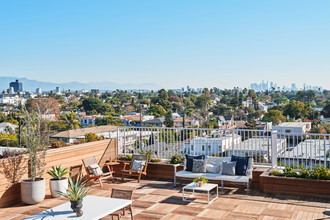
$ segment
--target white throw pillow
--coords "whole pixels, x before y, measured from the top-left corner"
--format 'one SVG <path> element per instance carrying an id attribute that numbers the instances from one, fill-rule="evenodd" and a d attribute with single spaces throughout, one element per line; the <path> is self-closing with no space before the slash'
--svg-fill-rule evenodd
<path id="1" fill-rule="evenodd" d="M 101 169 L 98 164 L 93 164 L 89 166 L 90 169 L 92 173 L 96 176 L 102 175 L 103 173 Z"/>
<path id="2" fill-rule="evenodd" d="M 141 165 L 142 163 L 144 165 L 146 161 L 140 160 L 134 160 L 133 163 L 131 171 L 140 171 Z M 144 167 L 143 165 L 142 169 L 142 171 Z"/>
<path id="3" fill-rule="evenodd" d="M 209 173 L 218 173 L 219 172 L 218 168 L 219 170 L 219 165 L 217 164 L 207 164 L 206 167 L 206 172 Z"/>

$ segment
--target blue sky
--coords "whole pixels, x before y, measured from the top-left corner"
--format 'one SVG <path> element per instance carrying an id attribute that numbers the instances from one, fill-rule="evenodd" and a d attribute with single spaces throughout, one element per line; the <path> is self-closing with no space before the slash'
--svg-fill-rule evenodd
<path id="1" fill-rule="evenodd" d="M 275 1 L 199 0 L 152 1 L 139 0 L 69 1 L 8 1 L 0 0 L 0 76 L 14 76 L 54 82 L 64 82 L 71 81 L 90 82 L 109 81 L 119 83 L 153 83 L 165 88 L 178 88 L 184 85 L 195 87 L 210 87 L 231 88 L 235 86 L 248 87 L 250 83 L 265 80 L 277 82 L 282 85 L 289 85 L 294 81 L 300 88 L 304 82 L 329 88 L 330 74 L 330 1 L 279 0 Z"/>

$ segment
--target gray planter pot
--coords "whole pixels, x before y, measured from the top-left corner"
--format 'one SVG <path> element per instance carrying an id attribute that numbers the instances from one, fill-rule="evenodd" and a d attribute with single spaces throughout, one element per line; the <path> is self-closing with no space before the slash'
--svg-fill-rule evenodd
<path id="1" fill-rule="evenodd" d="M 44 200 L 45 196 L 45 179 L 43 178 L 36 178 L 36 181 L 31 181 L 31 179 L 26 179 L 22 180 L 21 185 L 21 198 L 24 203 L 29 204 L 35 204 L 39 203 Z"/>
<path id="2" fill-rule="evenodd" d="M 63 197 L 57 192 L 59 191 L 63 193 L 65 193 L 67 188 L 68 188 L 68 179 L 65 178 L 63 179 L 58 180 L 54 179 L 50 179 L 50 189 L 52 197 L 56 198 L 59 197 Z"/>

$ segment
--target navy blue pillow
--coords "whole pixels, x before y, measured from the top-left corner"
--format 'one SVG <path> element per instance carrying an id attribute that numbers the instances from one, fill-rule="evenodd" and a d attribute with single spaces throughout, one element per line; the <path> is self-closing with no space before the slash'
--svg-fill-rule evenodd
<path id="1" fill-rule="evenodd" d="M 236 165 L 235 172 L 236 175 L 246 175 L 246 172 L 248 164 L 249 158 L 247 157 L 239 157 L 232 155 L 231 160 L 232 162 L 236 161 Z"/>
<path id="2" fill-rule="evenodd" d="M 193 165 L 193 159 L 205 159 L 205 155 L 193 156 L 187 155 L 187 154 L 185 155 L 186 159 L 186 169 L 184 170 L 188 171 L 192 171 Z"/>

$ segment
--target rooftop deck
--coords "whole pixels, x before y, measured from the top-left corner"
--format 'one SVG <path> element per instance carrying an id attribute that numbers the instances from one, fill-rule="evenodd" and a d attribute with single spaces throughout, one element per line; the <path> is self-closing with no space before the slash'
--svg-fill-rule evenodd
<path id="1" fill-rule="evenodd" d="M 320 199 L 305 197 L 287 196 L 261 193 L 257 190 L 252 189 L 251 193 L 247 195 L 244 188 L 236 188 L 226 187 L 222 193 L 219 189 L 219 198 L 211 204 L 204 204 L 184 202 L 182 200 L 181 186 L 179 185 L 175 188 L 171 187 L 173 183 L 162 180 L 150 179 L 143 179 L 141 183 L 137 183 L 136 179 L 127 179 L 123 184 L 120 180 L 116 180 L 115 183 L 105 183 L 103 189 L 98 185 L 93 185 L 90 194 L 100 196 L 110 196 L 111 188 L 118 188 L 135 189 L 133 207 L 134 219 L 181 219 L 179 220 L 192 219 L 300 219 L 330 219 L 330 201 L 325 199 Z M 25 205 L 20 203 L 8 208 L 0 208 L 0 219 L 20 219 L 27 217 L 63 203 L 67 202 L 67 199 L 61 198 L 53 198 L 47 197 L 44 201 L 36 205 Z M 106 219 L 112 219 L 108 216 Z M 126 214 L 128 220 L 129 215 Z"/>

